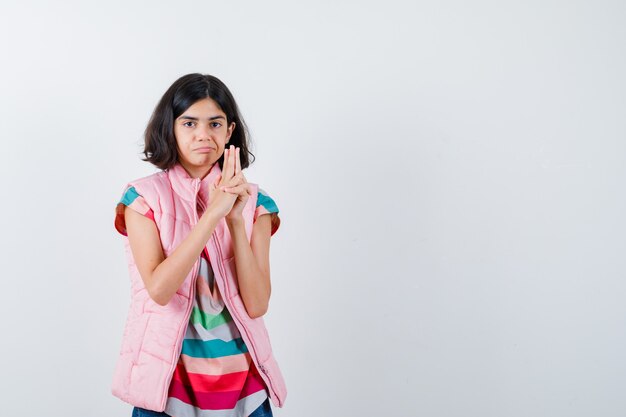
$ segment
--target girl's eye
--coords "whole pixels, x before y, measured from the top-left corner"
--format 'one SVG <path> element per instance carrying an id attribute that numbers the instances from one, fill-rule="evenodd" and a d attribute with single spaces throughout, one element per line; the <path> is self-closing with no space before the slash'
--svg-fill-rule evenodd
<path id="1" fill-rule="evenodd" d="M 186 122 L 184 122 L 183 125 L 187 127 L 192 127 L 191 124 L 192 126 L 194 122 L 188 121 Z"/>
<path id="2" fill-rule="evenodd" d="M 212 127 L 217 128 L 221 126 L 221 123 L 217 122 L 213 122 L 212 125 Z"/>

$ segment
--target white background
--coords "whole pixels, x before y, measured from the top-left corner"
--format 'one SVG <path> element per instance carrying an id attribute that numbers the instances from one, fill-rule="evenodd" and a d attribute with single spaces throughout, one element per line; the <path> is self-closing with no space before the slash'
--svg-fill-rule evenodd
<path id="1" fill-rule="evenodd" d="M 283 223 L 272 241 L 272 299 L 266 321 L 289 391 L 284 409 L 273 409 L 280 417 L 339 416 L 626 416 L 626 303 L 626 233 L 624 185 L 626 166 L 626 7 L 621 1 L 443 1 L 267 2 L 152 2 L 3 2 L 0 11 L 0 136 L 2 316 L 1 366 L 2 416 L 130 416 L 131 407 L 109 394 L 129 300 L 129 283 L 121 237 L 113 229 L 114 208 L 127 181 L 155 172 L 148 163 L 140 161 L 143 130 L 158 99 L 175 79 L 189 72 L 213 73 L 232 90 L 252 131 L 256 160 L 246 175 L 276 200 Z"/>

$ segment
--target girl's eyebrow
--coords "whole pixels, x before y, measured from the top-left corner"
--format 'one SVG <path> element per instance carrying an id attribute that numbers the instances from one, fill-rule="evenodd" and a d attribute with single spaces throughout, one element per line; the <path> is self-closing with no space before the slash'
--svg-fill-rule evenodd
<path id="1" fill-rule="evenodd" d="M 178 118 L 180 119 L 196 121 L 200 120 L 198 119 L 200 118 L 184 115 L 183 115 Z M 225 119 L 225 117 L 220 115 L 216 115 L 218 116 L 213 116 L 206 119 L 210 121 L 220 119 Z"/>

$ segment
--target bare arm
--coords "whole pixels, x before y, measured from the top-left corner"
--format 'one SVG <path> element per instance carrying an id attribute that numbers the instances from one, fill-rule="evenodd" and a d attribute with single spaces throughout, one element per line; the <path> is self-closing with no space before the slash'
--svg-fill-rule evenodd
<path id="1" fill-rule="evenodd" d="M 254 223 L 250 243 L 247 238 L 243 218 L 227 221 L 233 241 L 236 268 L 240 294 L 249 316 L 253 318 L 259 317 L 267 313 L 271 291 L 269 257 L 269 252 L 271 232 L 271 215 L 260 215 Z"/>
<path id="2" fill-rule="evenodd" d="M 153 221 L 126 207 L 124 214 L 129 242 L 134 259 L 145 286 L 151 298 L 160 305 L 166 305 L 180 287 L 204 248 L 219 221 L 231 211 L 237 196 L 221 190 L 215 186 L 228 186 L 232 182 L 237 180 L 234 176 L 236 162 L 234 152 L 224 150 L 224 166 L 220 176 L 214 180 L 220 184 L 210 184 L 209 197 L 210 204 L 191 231 L 171 254 L 167 258 L 164 256 L 157 228 Z"/>
<path id="3" fill-rule="evenodd" d="M 215 214 L 215 210 L 207 209 L 189 234 L 167 259 L 164 255 L 158 231 L 154 222 L 148 218 L 127 207 L 125 211 L 125 218 L 128 237 L 133 257 L 150 297 L 157 303 L 161 305 L 166 305 L 180 287 L 204 248 L 215 228 L 220 217 Z"/>
<path id="4" fill-rule="evenodd" d="M 216 187 L 227 186 L 239 180 L 234 176 L 236 162 L 235 153 L 225 148 L 224 153 L 224 165 L 221 173 L 209 187 L 209 198 L 210 204 L 190 232 L 168 257 L 164 256 L 157 228 L 153 221 L 127 207 L 124 214 L 129 242 L 134 259 L 145 286 L 151 298 L 160 305 L 166 305 L 180 287 L 204 248 L 219 221 L 230 212 L 238 196 L 221 190 Z"/>

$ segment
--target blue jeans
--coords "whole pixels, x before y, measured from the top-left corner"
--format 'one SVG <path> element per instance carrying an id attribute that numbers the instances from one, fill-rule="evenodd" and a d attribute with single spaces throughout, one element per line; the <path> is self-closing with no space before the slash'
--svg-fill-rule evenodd
<path id="1" fill-rule="evenodd" d="M 272 409 L 271 408 L 269 398 L 268 398 L 256 409 L 251 413 L 249 417 L 273 417 Z M 163 412 L 158 412 L 141 408 L 139 407 L 134 407 L 132 413 L 132 417 L 169 417 L 169 415 Z"/>

